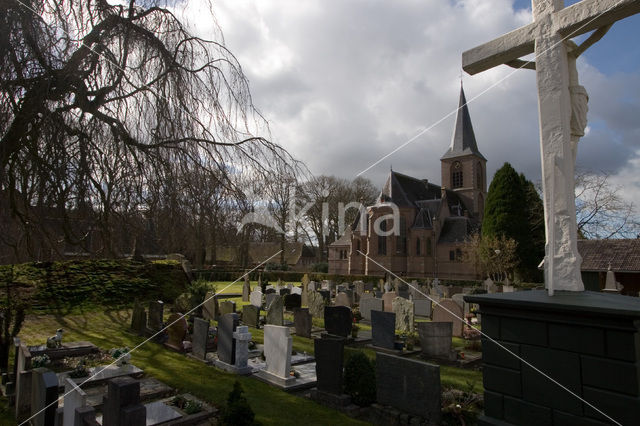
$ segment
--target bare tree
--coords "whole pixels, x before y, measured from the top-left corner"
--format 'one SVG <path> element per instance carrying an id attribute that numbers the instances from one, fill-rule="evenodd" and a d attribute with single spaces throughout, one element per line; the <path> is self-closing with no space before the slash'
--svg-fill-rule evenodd
<path id="1" fill-rule="evenodd" d="M 125 4 L 114 4 L 105 0 L 82 1 L 32 0 L 13 1 L 1 0 L 0 6 L 0 78 L 0 194 L 5 198 L 27 234 L 50 232 L 42 218 L 53 213 L 62 217 L 79 216 L 97 221 L 101 226 L 106 254 L 117 254 L 109 234 L 114 215 L 122 219 L 136 214 L 147 197 L 151 173 L 173 162 L 180 165 L 165 175 L 177 178 L 181 170 L 202 170 L 213 174 L 229 188 L 233 185 L 233 174 L 248 169 L 260 174 L 278 163 L 282 169 L 294 163 L 286 151 L 268 140 L 268 124 L 253 105 L 248 83 L 236 58 L 224 45 L 219 28 L 211 41 L 193 36 L 168 8 L 147 0 L 140 6 L 133 0 Z M 84 231 L 76 235 L 68 225 L 62 238 L 76 242 L 83 238 Z M 33 206 L 40 206 L 43 217 L 38 218 Z M 59 240 L 57 230 L 49 239 Z"/>
<path id="2" fill-rule="evenodd" d="M 579 235 L 585 238 L 603 239 L 612 238 L 636 238 L 640 230 L 640 219 L 634 209 L 633 203 L 625 201 L 620 194 L 621 187 L 611 184 L 610 175 L 605 173 L 599 174 L 582 171 L 576 175 L 576 211 Z"/>

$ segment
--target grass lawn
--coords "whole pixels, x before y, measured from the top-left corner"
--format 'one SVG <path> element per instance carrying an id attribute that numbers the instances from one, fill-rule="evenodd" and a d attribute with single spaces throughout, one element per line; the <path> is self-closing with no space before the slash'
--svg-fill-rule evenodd
<path id="1" fill-rule="evenodd" d="M 188 392 L 218 407 L 223 407 L 235 380 L 240 381 L 251 407 L 256 415 L 256 419 L 265 425 L 285 425 L 366 424 L 301 397 L 294 396 L 254 379 L 232 375 L 164 348 L 149 341 L 133 352 L 131 362 L 144 370 L 146 374 L 155 377 L 181 392 Z M 145 340 L 129 332 L 131 309 L 90 312 L 65 316 L 57 315 L 28 315 L 20 334 L 22 341 L 30 345 L 41 344 L 59 328 L 65 329 L 64 341 L 90 341 L 104 350 L 126 346 L 132 349 Z M 443 388 L 453 387 L 467 392 L 472 386 L 474 392 L 482 393 L 482 374 L 478 371 L 442 366 L 440 371 Z M 293 346 L 295 351 L 313 353 L 313 340 L 293 335 Z M 228 286 L 231 282 L 215 282 L 216 291 L 231 294 L 242 293 L 243 281 Z M 0 398 L 0 424 L 16 424 L 6 407 L 6 400 Z M 375 351 L 365 348 L 360 349 L 346 348 L 346 356 L 357 350 L 361 350 L 371 359 L 375 359 Z M 251 329 L 254 342 L 263 343 L 263 330 Z M 233 298 L 239 312 L 245 303 L 240 298 Z M 323 319 L 313 318 L 314 326 L 323 327 Z M 465 345 L 463 340 L 453 342 L 455 348 Z M 361 323 L 363 329 L 371 328 Z M 251 282 L 252 289 L 258 282 Z M 293 316 L 284 315 L 291 321 Z"/>

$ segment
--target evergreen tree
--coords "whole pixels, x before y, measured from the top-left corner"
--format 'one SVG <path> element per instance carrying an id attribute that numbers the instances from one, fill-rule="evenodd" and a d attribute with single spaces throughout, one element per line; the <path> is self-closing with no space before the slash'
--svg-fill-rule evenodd
<path id="1" fill-rule="evenodd" d="M 234 383 L 233 389 L 229 394 L 227 400 L 227 405 L 223 411 L 222 422 L 223 425 L 236 426 L 242 425 L 251 426 L 259 425 L 259 423 L 255 421 L 255 415 L 250 406 L 246 398 L 243 394 L 243 390 L 237 379 Z"/>
<path id="2" fill-rule="evenodd" d="M 523 176 L 518 174 L 509 163 L 505 163 L 495 174 L 490 186 L 487 197 L 482 228 L 483 235 L 489 237 L 506 237 L 517 241 L 516 254 L 518 261 L 517 272 L 520 279 L 527 281 L 540 279 L 537 266 L 544 256 L 544 221 L 540 219 L 542 203 L 532 183 Z M 540 252 L 540 232 L 542 232 L 542 252 Z"/>

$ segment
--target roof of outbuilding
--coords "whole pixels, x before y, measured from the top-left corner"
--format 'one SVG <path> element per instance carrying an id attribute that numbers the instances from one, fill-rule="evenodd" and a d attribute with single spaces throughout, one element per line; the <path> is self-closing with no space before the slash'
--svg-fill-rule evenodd
<path id="1" fill-rule="evenodd" d="M 609 264 L 614 272 L 640 272 L 640 239 L 610 239 L 606 240 L 578 240 L 578 250 L 583 259 L 581 269 L 584 271 L 607 271 Z"/>

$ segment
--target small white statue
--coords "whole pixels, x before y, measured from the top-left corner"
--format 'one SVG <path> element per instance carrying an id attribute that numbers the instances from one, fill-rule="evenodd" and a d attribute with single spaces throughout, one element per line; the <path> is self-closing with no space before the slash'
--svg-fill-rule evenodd
<path id="1" fill-rule="evenodd" d="M 48 338 L 46 344 L 47 348 L 58 348 L 62 347 L 62 336 L 64 332 L 64 330 L 62 329 L 58 329 L 55 335 Z"/>

